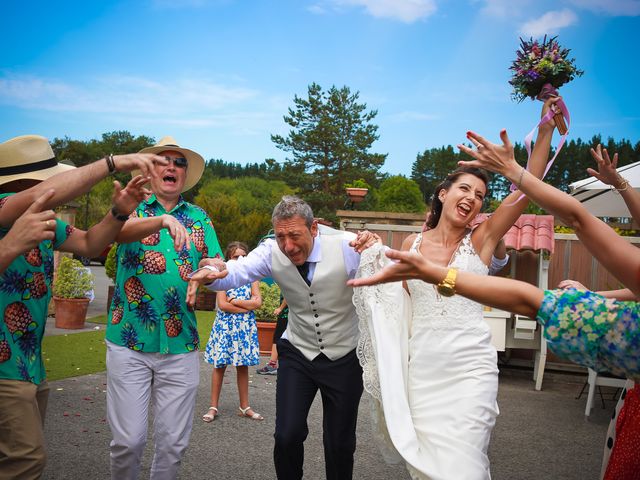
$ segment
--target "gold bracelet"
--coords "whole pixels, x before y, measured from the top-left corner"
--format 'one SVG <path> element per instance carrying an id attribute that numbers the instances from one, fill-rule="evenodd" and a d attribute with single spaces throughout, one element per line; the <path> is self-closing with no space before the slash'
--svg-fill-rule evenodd
<path id="1" fill-rule="evenodd" d="M 624 178 L 622 178 L 622 182 L 621 182 L 619 187 L 611 186 L 611 189 L 616 193 L 622 192 L 627 190 L 630 184 L 628 180 Z"/>

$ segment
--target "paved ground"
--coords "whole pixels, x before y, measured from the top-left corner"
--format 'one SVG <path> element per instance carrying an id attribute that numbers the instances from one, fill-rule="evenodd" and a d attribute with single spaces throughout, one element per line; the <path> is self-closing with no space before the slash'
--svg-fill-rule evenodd
<path id="1" fill-rule="evenodd" d="M 492 436 L 490 452 L 493 480 L 538 480 L 543 479 L 586 480 L 598 478 L 606 430 L 615 402 L 610 400 L 603 410 L 598 398 L 589 420 L 584 417 L 586 394 L 579 400 L 574 399 L 587 376 L 545 373 L 543 391 L 534 391 L 530 371 L 502 367 L 500 378 L 499 404 L 501 412 Z M 266 417 L 265 422 L 257 422 L 236 416 L 237 400 L 234 369 L 228 369 L 220 404 L 221 417 L 210 425 L 199 420 L 208 407 L 211 366 L 203 362 L 191 443 L 183 462 L 180 479 L 198 478 L 275 479 L 272 456 L 275 407 L 275 377 L 261 377 L 252 373 L 250 391 L 252 407 Z M 109 479 L 108 447 L 111 435 L 105 418 L 106 376 L 102 373 L 52 382 L 46 425 L 46 434 L 49 457 L 44 479 Z M 365 394 L 361 403 L 358 427 L 358 446 L 355 459 L 354 479 L 372 480 L 393 478 L 399 480 L 410 479 L 404 467 L 386 465 L 380 457 L 372 437 L 368 398 Z M 305 478 L 313 480 L 324 478 L 320 400 L 316 399 L 309 420 L 309 436 L 306 443 Z M 89 317 L 106 312 L 106 289 L 109 281 L 105 276 L 103 267 L 91 266 L 96 278 L 97 299 L 90 307 Z M 149 478 L 151 437 L 145 453 L 142 478 Z M 69 330 L 55 329 L 51 320 L 47 326 L 47 335 L 73 332 Z M 99 326 L 88 323 L 86 331 Z"/>
<path id="2" fill-rule="evenodd" d="M 597 479 L 606 429 L 615 402 L 608 400 L 606 410 L 597 402 L 588 421 L 584 417 L 585 395 L 579 401 L 574 398 L 580 389 L 584 377 L 546 373 L 543 391 L 534 391 L 530 372 L 503 368 L 501 372 L 499 401 L 501 413 L 492 437 L 490 453 L 493 480 Z M 257 422 L 235 416 L 237 401 L 234 370 L 229 368 L 222 393 L 219 419 L 208 425 L 199 420 L 208 405 L 211 367 L 203 362 L 191 443 L 182 466 L 181 475 L 183 479 L 201 478 L 275 479 L 272 456 L 275 404 L 275 378 L 251 375 L 251 406 L 266 417 L 265 421 Z M 95 374 L 51 383 L 52 388 L 46 422 L 46 433 L 49 455 L 44 479 L 105 479 L 109 477 L 108 447 L 110 434 L 105 418 L 105 374 Z M 354 479 L 409 479 L 404 467 L 386 465 L 379 456 L 371 434 L 371 425 L 368 412 L 369 400 L 365 394 L 361 403 L 358 427 L 358 448 L 356 453 Z M 321 405 L 317 398 L 309 419 L 309 437 L 306 443 L 305 479 L 324 479 L 321 437 Z M 142 478 L 148 478 L 151 438 L 145 454 Z"/>

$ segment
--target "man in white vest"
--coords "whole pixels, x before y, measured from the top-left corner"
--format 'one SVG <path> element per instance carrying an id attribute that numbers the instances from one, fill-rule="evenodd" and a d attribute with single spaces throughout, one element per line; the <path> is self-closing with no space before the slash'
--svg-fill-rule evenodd
<path id="1" fill-rule="evenodd" d="M 209 289 L 219 291 L 229 289 L 270 276 L 280 285 L 289 306 L 289 324 L 278 345 L 279 365 L 276 395 L 276 418 L 274 460 L 278 480 L 302 479 L 303 473 L 304 443 L 308 433 L 307 415 L 319 388 L 322 396 L 326 479 L 331 480 L 351 479 L 356 441 L 356 427 L 358 406 L 363 389 L 361 368 L 355 353 L 358 336 L 357 317 L 352 301 L 353 290 L 345 283 L 354 277 L 359 264 L 361 251 L 377 240 L 377 236 L 366 231 L 357 236 L 351 233 L 318 226 L 309 204 L 296 197 L 286 195 L 274 209 L 272 216 L 275 239 L 267 239 L 246 256 L 223 265 L 216 263 L 202 268 L 193 275 L 189 288 L 187 303 L 193 305 L 198 284 L 206 284 Z"/>

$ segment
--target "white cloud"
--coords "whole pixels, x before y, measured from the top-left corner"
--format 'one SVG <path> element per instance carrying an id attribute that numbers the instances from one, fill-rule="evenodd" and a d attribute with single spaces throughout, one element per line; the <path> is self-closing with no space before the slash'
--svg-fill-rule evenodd
<path id="1" fill-rule="evenodd" d="M 184 78 L 170 81 L 164 83 L 146 78 L 129 76 L 114 76 L 91 79 L 84 85 L 75 85 L 51 79 L 23 76 L 0 76 L 0 103 L 28 109 L 77 112 L 126 112 L 142 114 L 157 114 L 169 112 L 184 113 L 199 111 L 215 111 L 232 104 L 238 104 L 257 95 L 256 91 L 240 87 L 229 87 L 206 80 Z"/>
<path id="2" fill-rule="evenodd" d="M 613 16 L 636 16 L 640 15 L 640 0 L 570 0 L 573 5 L 599 13 L 604 13 Z"/>
<path id="3" fill-rule="evenodd" d="M 254 134 L 267 128 L 274 118 L 281 118 L 282 109 L 276 111 L 269 98 L 260 98 L 257 91 L 248 88 L 222 85 L 208 80 L 186 78 L 162 82 L 141 77 L 119 76 L 92 78 L 81 84 L 65 83 L 54 79 L 8 75 L 0 76 L 0 104 L 28 110 L 82 115 L 85 118 L 101 118 L 108 116 L 111 120 L 129 125 L 172 125 L 190 127 L 219 127 Z M 256 111 L 255 105 L 249 105 L 248 100 L 263 100 L 261 111 Z"/>
<path id="4" fill-rule="evenodd" d="M 547 34 L 556 34 L 563 28 L 576 24 L 578 20 L 577 15 L 572 11 L 568 9 L 564 9 L 559 11 L 550 11 L 538 18 L 529 21 L 522 25 L 520 29 L 520 33 L 527 36 L 538 37 Z"/>
<path id="5" fill-rule="evenodd" d="M 436 0 L 325 0 L 325 2 L 331 4 L 338 9 L 348 7 L 363 7 L 368 14 L 377 18 L 388 18 L 401 21 L 407 23 L 412 23 L 418 20 L 426 18 L 430 16 L 436 12 L 437 8 Z M 324 13 L 325 9 L 321 1 L 308 9 L 314 13 Z"/>

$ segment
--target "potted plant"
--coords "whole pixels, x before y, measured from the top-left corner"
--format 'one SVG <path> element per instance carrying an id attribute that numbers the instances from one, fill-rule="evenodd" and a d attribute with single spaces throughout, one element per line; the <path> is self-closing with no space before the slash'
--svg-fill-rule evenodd
<path id="1" fill-rule="evenodd" d="M 110 280 L 111 280 L 112 284 L 108 286 L 107 307 L 107 314 L 109 312 L 115 288 L 115 283 L 117 268 L 117 258 L 116 254 L 117 248 L 117 243 L 113 243 L 106 257 L 105 264 L 105 273 Z"/>
<path id="2" fill-rule="evenodd" d="M 216 292 L 210 290 L 202 285 L 200 285 L 197 290 L 195 308 L 196 310 L 211 311 L 215 311 L 216 299 Z"/>
<path id="3" fill-rule="evenodd" d="M 93 281 L 94 277 L 88 268 L 84 267 L 80 261 L 66 257 L 62 257 L 56 275 L 53 285 L 53 297 L 55 304 L 55 326 L 59 328 L 76 329 L 83 328 L 87 312 L 89 300 L 88 295 L 93 288 Z"/>
<path id="4" fill-rule="evenodd" d="M 262 281 L 259 285 L 262 299 L 262 303 L 261 307 L 255 310 L 256 321 L 258 329 L 259 350 L 261 354 L 270 354 L 272 349 L 274 331 L 276 326 L 277 316 L 273 311 L 280 306 L 280 289 L 278 285 L 274 283 L 270 285 L 266 282 Z"/>
<path id="5" fill-rule="evenodd" d="M 369 185 L 362 179 L 357 179 L 350 183 L 346 183 L 345 186 L 346 192 L 349 198 L 352 203 L 357 203 L 362 202 L 367 194 L 369 189 Z"/>

